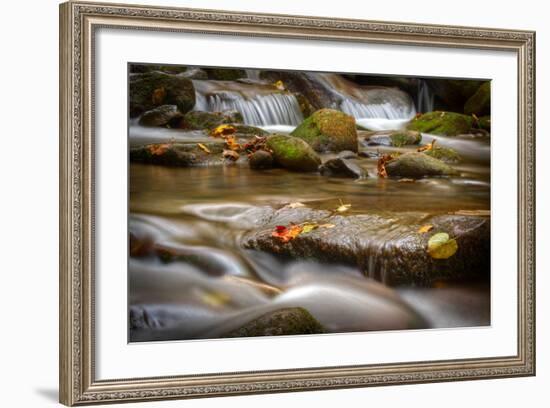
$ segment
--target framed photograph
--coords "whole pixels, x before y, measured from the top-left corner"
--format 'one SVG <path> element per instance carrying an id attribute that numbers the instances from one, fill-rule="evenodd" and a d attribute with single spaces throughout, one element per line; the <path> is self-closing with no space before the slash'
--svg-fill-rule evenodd
<path id="1" fill-rule="evenodd" d="M 60 6 L 60 398 L 65 405 L 183 398 L 525 376 L 535 374 L 535 54 L 535 32 L 139 6 L 67 2 Z"/>

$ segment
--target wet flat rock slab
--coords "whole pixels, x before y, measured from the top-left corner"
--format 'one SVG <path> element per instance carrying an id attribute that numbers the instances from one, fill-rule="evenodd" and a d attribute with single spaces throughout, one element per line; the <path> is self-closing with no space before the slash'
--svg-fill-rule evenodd
<path id="1" fill-rule="evenodd" d="M 244 235 L 242 241 L 243 247 L 295 258 L 309 258 L 333 262 L 341 262 L 357 266 L 368 276 L 389 285 L 412 284 L 422 286 L 432 284 L 435 280 L 465 278 L 488 279 L 490 270 L 490 217 L 451 214 L 433 215 L 418 213 L 340 215 L 333 212 L 306 208 L 283 208 L 275 211 L 265 225 Z M 428 252 L 428 239 L 437 232 L 445 232 L 457 241 L 458 249 L 456 253 L 447 259 L 433 259 Z M 329 224 L 331 228 L 318 228 L 300 235 L 286 243 L 272 236 L 273 229 L 279 225 L 300 224 L 305 222 L 311 222 L 321 224 Z M 422 233 L 418 230 L 425 225 L 433 226 L 428 233 Z"/>

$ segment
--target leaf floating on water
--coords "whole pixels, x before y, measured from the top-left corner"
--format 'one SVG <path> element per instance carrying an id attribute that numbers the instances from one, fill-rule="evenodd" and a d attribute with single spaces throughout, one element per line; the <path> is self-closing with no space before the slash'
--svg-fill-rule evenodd
<path id="1" fill-rule="evenodd" d="M 288 204 L 284 207 L 287 208 L 293 209 L 297 208 L 301 208 L 306 207 L 306 205 L 300 202 L 295 202 Z"/>
<path id="2" fill-rule="evenodd" d="M 236 129 L 234 126 L 226 124 L 222 124 L 213 129 L 209 134 L 213 137 L 222 137 L 230 135 L 236 133 Z"/>
<path id="3" fill-rule="evenodd" d="M 164 154 L 172 145 L 171 143 L 165 143 L 161 144 L 152 144 L 148 146 L 148 149 L 151 154 L 156 156 L 160 156 Z"/>
<path id="4" fill-rule="evenodd" d="M 201 143 L 197 143 L 198 147 L 202 150 L 208 154 L 212 153 L 211 152 L 205 145 Z"/>
<path id="5" fill-rule="evenodd" d="M 395 158 L 394 155 L 390 154 L 383 154 L 379 159 L 377 163 L 377 170 L 378 176 L 382 178 L 386 178 L 388 177 L 387 172 L 385 167 L 386 163 L 390 161 Z"/>
<path id="6" fill-rule="evenodd" d="M 340 201 L 340 206 L 336 208 L 335 212 L 336 211 L 339 212 L 344 212 L 348 211 L 351 207 L 351 204 L 344 204 L 340 198 L 339 203 Z"/>
<path id="7" fill-rule="evenodd" d="M 446 259 L 454 255 L 458 249 L 458 245 L 456 240 L 450 238 L 448 234 L 443 232 L 434 234 L 428 241 L 428 252 L 431 257 L 435 259 Z"/>
<path id="8" fill-rule="evenodd" d="M 422 233 L 420 234 L 426 233 L 433 229 L 433 225 L 431 225 L 427 224 L 429 225 L 424 225 L 419 228 L 418 233 Z"/>
<path id="9" fill-rule="evenodd" d="M 460 210 L 455 212 L 451 214 L 453 214 L 457 215 L 472 216 L 490 216 L 492 211 L 488 210 Z"/>
<path id="10" fill-rule="evenodd" d="M 292 240 L 298 236 L 302 231 L 302 226 L 298 225 L 293 225 L 289 227 L 283 226 L 276 226 L 274 230 L 271 235 L 276 238 L 280 240 L 282 243 L 286 243 Z"/>
<path id="11" fill-rule="evenodd" d="M 203 302 L 213 307 L 219 307 L 229 303 L 231 299 L 229 295 L 225 293 L 217 291 L 211 291 L 202 293 L 202 298 Z"/>
<path id="12" fill-rule="evenodd" d="M 227 149 L 224 149 L 222 154 L 224 158 L 230 159 L 234 161 L 238 160 L 240 156 L 236 151 Z"/>

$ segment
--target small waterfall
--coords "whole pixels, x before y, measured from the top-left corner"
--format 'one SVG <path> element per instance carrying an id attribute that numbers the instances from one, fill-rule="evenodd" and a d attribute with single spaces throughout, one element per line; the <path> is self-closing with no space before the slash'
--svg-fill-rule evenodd
<path id="1" fill-rule="evenodd" d="M 239 82 L 221 81 L 205 81 L 195 80 L 196 100 L 195 110 L 216 112 L 220 111 L 235 110 L 241 112 L 245 124 L 257 126 L 275 126 L 284 125 L 297 126 L 304 120 L 299 104 L 294 94 L 284 93 L 269 84 L 255 84 Z"/>
<path id="2" fill-rule="evenodd" d="M 417 111 L 423 113 L 432 112 L 434 109 L 434 99 L 435 95 L 433 94 L 426 81 L 420 78 L 418 81 L 417 106 Z"/>

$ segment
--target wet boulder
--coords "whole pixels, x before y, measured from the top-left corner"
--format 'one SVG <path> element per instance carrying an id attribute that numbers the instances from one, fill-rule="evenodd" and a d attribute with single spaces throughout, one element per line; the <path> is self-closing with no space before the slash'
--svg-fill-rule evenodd
<path id="1" fill-rule="evenodd" d="M 376 133 L 368 137 L 367 141 L 368 145 L 380 145 L 387 146 L 400 147 L 408 145 L 417 145 L 422 141 L 422 136 L 419 131 L 409 130 L 402 130 L 398 131 L 394 131 L 389 133 Z"/>
<path id="2" fill-rule="evenodd" d="M 192 81 L 187 78 L 158 71 L 142 73 L 131 74 L 129 81 L 130 116 L 135 117 L 146 111 L 162 105 L 176 105 L 178 109 L 181 113 L 185 113 L 193 109 L 195 102 L 195 90 Z"/>
<path id="3" fill-rule="evenodd" d="M 235 128 L 237 137 L 243 137 L 243 138 L 255 136 L 265 136 L 269 134 L 269 132 L 257 127 L 249 125 L 237 124 L 232 124 Z"/>
<path id="4" fill-rule="evenodd" d="M 265 225 L 244 235 L 242 245 L 246 248 L 259 250 L 278 255 L 299 259 L 313 259 L 324 262 L 342 263 L 357 266 L 369 277 L 390 285 L 414 284 L 423 286 L 432 284 L 438 280 L 467 278 L 472 279 L 487 280 L 490 275 L 490 221 L 489 217 L 457 215 L 448 214 L 435 216 L 419 212 L 397 213 L 368 213 L 356 215 L 336 215 L 328 211 L 315 210 L 308 208 L 282 208 L 275 211 Z M 446 259 L 433 259 L 428 252 L 428 241 L 432 235 L 439 232 L 445 232 L 454 237 L 458 245 L 457 253 Z M 331 228 L 319 227 L 305 234 L 301 234 L 288 242 L 283 242 L 271 234 L 277 225 L 287 225 L 291 223 L 298 224 L 306 222 L 321 225 L 331 224 Z M 427 224 L 433 226 L 429 233 L 420 233 L 418 228 Z"/>
<path id="5" fill-rule="evenodd" d="M 197 143 L 165 143 L 151 144 L 130 148 L 130 162 L 159 165 L 175 167 L 186 167 L 212 165 L 220 165 L 225 162 L 222 155 L 224 148 L 223 142 L 213 142 L 209 143 L 202 143 L 203 148 Z"/>
<path id="6" fill-rule="evenodd" d="M 489 81 L 482 84 L 477 90 L 466 102 L 464 106 L 464 113 L 469 114 L 474 114 L 480 116 L 490 114 L 491 85 Z"/>
<path id="7" fill-rule="evenodd" d="M 340 111 L 329 109 L 322 109 L 317 111 L 303 121 L 290 135 L 301 139 L 307 142 L 316 152 L 339 152 L 344 150 L 348 150 L 354 152 L 358 152 L 358 145 L 357 132 L 354 118 Z"/>
<path id="8" fill-rule="evenodd" d="M 418 178 L 433 176 L 451 176 L 457 174 L 457 171 L 441 160 L 435 158 L 423 153 L 415 152 L 411 152 L 396 157 L 385 164 L 386 171 L 388 175 L 393 177 Z"/>
<path id="9" fill-rule="evenodd" d="M 147 111 L 141 116 L 139 120 L 139 124 L 143 126 L 158 127 L 168 126 L 173 127 L 177 127 L 182 119 L 183 115 L 178 109 L 176 105 L 162 105 L 151 110 Z"/>
<path id="10" fill-rule="evenodd" d="M 473 125 L 473 118 L 470 116 L 452 112 L 436 111 L 417 116 L 411 121 L 407 127 L 407 129 L 432 134 L 448 136 L 455 136 L 461 134 L 465 134 L 469 133 Z"/>
<path id="11" fill-rule="evenodd" d="M 355 161 L 347 159 L 339 158 L 336 158 L 328 160 L 319 167 L 320 175 L 326 176 L 344 178 L 363 178 L 368 176 L 368 172 L 357 164 Z"/>
<path id="12" fill-rule="evenodd" d="M 239 112 L 235 111 L 214 112 L 196 111 L 192 111 L 185 114 L 182 124 L 182 128 L 190 130 L 210 130 L 222 124 L 243 124 L 243 117 Z"/>
<path id="13" fill-rule="evenodd" d="M 273 157 L 271 153 L 264 150 L 259 150 L 249 155 L 249 165 L 251 169 L 260 170 L 273 168 L 274 164 Z"/>
<path id="14" fill-rule="evenodd" d="M 244 337 L 267 336 L 310 334 L 319 334 L 328 332 L 306 309 L 299 307 L 293 308 L 287 308 L 267 313 L 245 324 L 241 327 L 227 333 L 220 337 Z"/>
<path id="15" fill-rule="evenodd" d="M 179 76 L 180 76 L 191 79 L 198 80 L 204 80 L 208 79 L 208 74 L 203 69 L 197 68 L 190 68 L 184 72 L 180 73 Z"/>
<path id="16" fill-rule="evenodd" d="M 268 137 L 266 143 L 266 147 L 272 152 L 274 163 L 279 166 L 290 170 L 307 172 L 316 171 L 321 163 L 321 159 L 313 149 L 303 140 L 295 137 L 283 135 L 274 135 Z"/>

